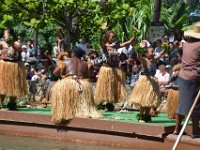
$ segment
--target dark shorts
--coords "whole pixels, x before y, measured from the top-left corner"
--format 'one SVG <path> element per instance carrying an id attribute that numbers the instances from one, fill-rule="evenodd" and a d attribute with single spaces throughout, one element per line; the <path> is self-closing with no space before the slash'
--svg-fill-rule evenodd
<path id="1" fill-rule="evenodd" d="M 182 79 L 180 76 L 178 79 L 179 91 L 180 91 L 179 100 L 179 104 L 176 113 L 180 115 L 187 115 L 189 112 L 195 99 L 200 88 L 200 82 L 198 81 L 194 81 Z M 199 100 L 196 105 L 193 111 L 191 116 L 200 116 L 200 100 Z"/>

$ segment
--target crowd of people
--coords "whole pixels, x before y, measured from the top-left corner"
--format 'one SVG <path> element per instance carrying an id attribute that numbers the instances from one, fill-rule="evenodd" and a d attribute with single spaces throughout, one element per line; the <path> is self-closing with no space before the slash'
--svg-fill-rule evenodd
<path id="1" fill-rule="evenodd" d="M 94 50 L 89 43 L 82 43 L 75 46 L 70 50 L 66 50 L 64 46 L 63 36 L 60 30 L 57 30 L 58 35 L 56 45 L 53 49 L 51 54 L 47 51 L 44 53 L 45 59 L 41 59 L 38 54 L 38 48 L 34 47 L 32 41 L 28 39 L 27 44 L 21 46 L 17 40 L 13 29 L 6 29 L 4 33 L 4 40 L 0 41 L 1 58 L 0 65 L 0 85 L 1 105 L 6 97 L 11 99 L 7 105 L 10 110 L 17 110 L 16 99 L 19 96 L 29 95 L 29 99 L 35 100 L 38 90 L 41 90 L 42 94 L 41 101 L 46 104 L 51 102 L 53 115 L 52 119 L 55 123 L 59 123 L 63 120 L 67 120 L 77 116 L 82 117 L 101 117 L 100 113 L 95 108 L 95 104 L 115 103 L 128 101 L 130 105 L 136 105 L 140 110 L 138 117 L 138 121 L 143 122 L 151 121 L 150 109 L 155 110 L 161 104 L 161 99 L 167 95 L 169 88 L 175 87 L 180 89 L 180 98 L 176 116 L 177 124 L 175 131 L 176 135 L 180 130 L 180 124 L 183 118 L 187 113 L 198 91 L 200 86 L 199 82 L 200 74 L 199 70 L 200 66 L 200 46 L 199 39 L 200 25 L 197 23 L 193 32 L 185 32 L 185 37 L 178 29 L 174 32 L 170 31 L 170 35 L 164 35 L 164 37 L 153 42 L 145 40 L 140 41 L 140 45 L 136 47 L 137 37 L 133 37 L 129 40 L 122 43 L 118 42 L 116 33 L 111 30 L 108 30 L 106 26 L 102 27 L 105 31 L 100 37 L 101 51 Z M 193 135 L 200 135 L 198 127 L 199 117 L 199 103 L 196 108 L 195 113 L 192 117 L 194 124 Z M 125 85 L 133 86 L 133 90 L 129 98 L 128 97 Z M 96 82 L 96 87 L 94 95 L 90 82 Z M 188 96 L 188 100 L 181 100 Z M 187 101 L 190 101 L 186 108 Z M 190 85 L 192 88 L 187 89 Z"/>

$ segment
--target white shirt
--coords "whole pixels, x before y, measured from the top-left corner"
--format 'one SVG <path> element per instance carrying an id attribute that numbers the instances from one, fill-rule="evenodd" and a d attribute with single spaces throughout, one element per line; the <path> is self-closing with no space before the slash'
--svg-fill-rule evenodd
<path id="1" fill-rule="evenodd" d="M 117 50 L 119 54 L 123 53 L 127 54 L 127 50 L 126 47 L 121 47 L 123 48 L 120 48 Z"/>
<path id="2" fill-rule="evenodd" d="M 57 57 L 57 56 L 60 52 L 58 50 L 58 46 L 54 46 L 53 49 L 53 56 L 56 57 Z"/>
<path id="3" fill-rule="evenodd" d="M 29 57 L 29 53 L 24 51 L 21 52 L 21 57 L 22 61 L 26 61 Z"/>
<path id="4" fill-rule="evenodd" d="M 155 76 L 158 80 L 159 83 L 166 82 L 168 82 L 170 79 L 170 74 L 166 72 L 164 75 L 160 72 L 161 73 L 157 73 Z"/>

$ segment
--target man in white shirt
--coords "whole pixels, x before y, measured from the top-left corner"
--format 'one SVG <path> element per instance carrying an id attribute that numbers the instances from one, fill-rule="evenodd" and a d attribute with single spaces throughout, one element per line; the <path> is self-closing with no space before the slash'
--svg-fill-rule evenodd
<path id="1" fill-rule="evenodd" d="M 158 73 L 154 76 L 156 77 L 158 81 L 160 86 L 164 86 L 164 85 L 168 84 L 168 82 L 170 79 L 170 75 L 168 72 L 167 74 L 166 67 L 164 64 L 161 64 L 159 67 L 159 72 L 156 72 Z"/>
<path id="2" fill-rule="evenodd" d="M 29 58 L 29 51 L 28 53 L 26 45 L 23 45 L 22 47 L 23 51 L 21 53 L 21 57 L 22 61 L 26 62 L 25 61 Z"/>

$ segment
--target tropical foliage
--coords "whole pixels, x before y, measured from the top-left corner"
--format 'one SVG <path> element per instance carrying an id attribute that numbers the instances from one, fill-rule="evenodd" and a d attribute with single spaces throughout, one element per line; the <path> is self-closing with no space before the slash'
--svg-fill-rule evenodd
<path id="1" fill-rule="evenodd" d="M 114 30 L 117 34 L 120 41 L 124 41 L 134 35 L 140 40 L 146 37 L 146 34 L 151 23 L 154 5 L 154 0 L 14 0 L 0 0 L 0 30 L 6 27 L 14 27 L 20 36 L 24 41 L 23 37 L 27 38 L 31 38 L 35 32 L 39 32 L 39 43 L 41 47 L 49 48 L 55 43 L 55 28 L 58 26 L 62 28 L 65 36 L 65 40 L 68 44 L 68 48 L 71 44 L 75 44 L 81 37 L 85 37 L 89 41 L 91 41 L 94 47 L 98 48 L 99 29 L 103 23 L 107 22 L 110 29 Z M 191 8 L 191 2 L 188 6 L 188 1 L 184 0 L 183 1 L 177 0 L 162 0 L 160 20 L 163 21 L 166 29 L 173 28 L 177 28 L 181 29 L 188 24 L 188 15 Z"/>
<path id="2" fill-rule="evenodd" d="M 189 7 L 186 3 L 188 2 L 184 1 L 178 1 L 175 3 L 173 3 L 169 6 L 171 7 L 162 7 L 161 15 L 161 19 L 165 24 L 166 29 L 174 28 L 181 29 L 182 29 L 185 24 L 187 24 L 188 16 L 188 12 L 187 14 Z"/>

